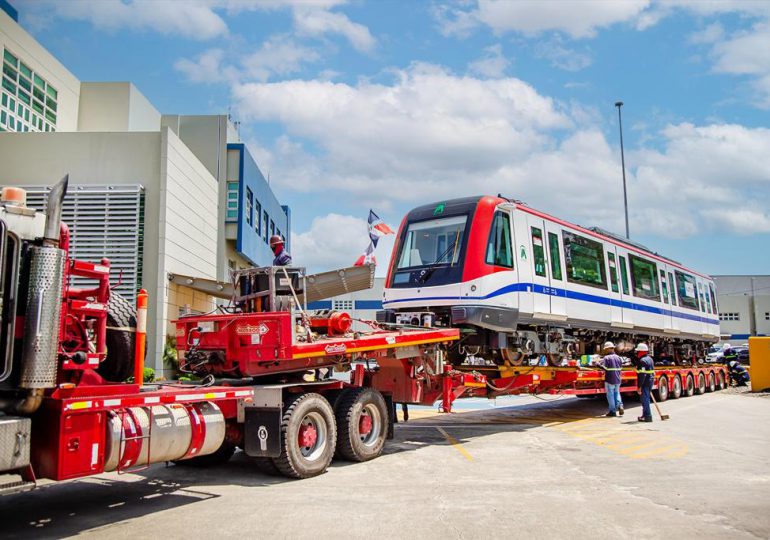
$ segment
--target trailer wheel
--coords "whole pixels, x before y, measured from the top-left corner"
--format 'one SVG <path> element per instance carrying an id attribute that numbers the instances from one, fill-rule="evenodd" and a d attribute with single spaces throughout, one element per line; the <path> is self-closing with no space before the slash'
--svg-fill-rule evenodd
<path id="1" fill-rule="evenodd" d="M 668 381 L 666 377 L 662 376 L 658 381 L 658 385 L 656 393 L 657 395 L 657 399 L 659 402 L 663 402 L 667 400 L 669 396 L 669 392 Z"/>
<path id="2" fill-rule="evenodd" d="M 298 396 L 289 402 L 284 412 L 281 427 L 281 455 L 272 461 L 281 473 L 290 478 L 307 478 L 319 475 L 327 469 L 333 457 L 336 444 L 336 429 L 333 410 L 327 400 L 318 393 L 305 393 Z"/>
<path id="3" fill-rule="evenodd" d="M 268 457 L 256 457 L 252 459 L 258 470 L 264 474 L 271 476 L 280 476 L 282 473 L 275 464 L 272 458 Z"/>
<path id="4" fill-rule="evenodd" d="M 684 391 L 683 393 L 685 397 L 692 397 L 695 392 L 695 385 L 694 378 L 691 374 L 687 374 L 685 381 Z"/>
<path id="5" fill-rule="evenodd" d="M 723 391 L 726 387 L 726 383 L 725 379 L 724 372 L 720 370 L 718 374 L 718 389 Z"/>
<path id="6" fill-rule="evenodd" d="M 124 381 L 133 374 L 136 327 L 136 311 L 134 306 L 118 293 L 111 292 L 107 306 L 106 356 L 97 369 L 98 373 L 105 379 L 112 382 L 120 382 Z M 140 385 L 142 381 L 137 381 Z"/>
<path id="7" fill-rule="evenodd" d="M 380 392 L 370 388 L 355 388 L 344 391 L 340 397 L 335 410 L 338 429 L 336 456 L 345 459 L 356 462 L 368 461 L 377 457 L 381 454 L 387 435 L 388 413 L 384 398 Z"/>
<path id="8" fill-rule="evenodd" d="M 673 399 L 679 399 L 682 394 L 682 386 L 681 377 L 678 375 L 676 375 L 673 380 L 673 387 L 670 396 Z"/>
<path id="9" fill-rule="evenodd" d="M 187 459 L 174 461 L 175 465 L 203 468 L 220 465 L 229 461 L 235 452 L 236 446 L 225 440 L 219 448 L 214 453 Z"/>
<path id="10" fill-rule="evenodd" d="M 706 377 L 702 372 L 698 374 L 697 385 L 695 389 L 695 394 L 700 395 L 705 394 L 706 390 Z"/>
<path id="11" fill-rule="evenodd" d="M 707 391 L 710 392 L 714 392 L 716 389 L 716 379 L 714 373 L 715 372 L 709 372 L 708 377 L 708 384 Z"/>

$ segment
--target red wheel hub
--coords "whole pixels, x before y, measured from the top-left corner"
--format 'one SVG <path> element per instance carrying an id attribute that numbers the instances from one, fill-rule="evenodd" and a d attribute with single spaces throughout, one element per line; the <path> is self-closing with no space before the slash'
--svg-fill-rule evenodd
<path id="1" fill-rule="evenodd" d="M 369 434 L 372 430 L 373 425 L 372 420 L 370 416 L 365 414 L 360 417 L 359 424 L 359 433 L 364 436 Z"/>
<path id="2" fill-rule="evenodd" d="M 302 424 L 299 430 L 298 437 L 298 443 L 300 447 L 313 447 L 316 443 L 318 437 L 318 433 L 316 428 L 312 425 L 306 424 Z"/>

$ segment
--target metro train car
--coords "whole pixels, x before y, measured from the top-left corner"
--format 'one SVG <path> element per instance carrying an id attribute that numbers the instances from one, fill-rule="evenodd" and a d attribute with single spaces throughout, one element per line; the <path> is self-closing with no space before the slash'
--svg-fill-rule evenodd
<path id="1" fill-rule="evenodd" d="M 604 340 L 614 341 L 620 354 L 629 353 L 640 339 L 649 343 L 657 362 L 688 365 L 704 358 L 706 348 L 720 337 L 715 285 L 711 278 L 625 238 L 597 228 L 581 227 L 501 196 L 482 196 L 452 200 L 421 206 L 407 213 L 400 226 L 387 278 L 382 311 L 377 314 L 380 323 L 461 327 L 463 338 L 448 354 L 453 364 L 462 364 L 469 356 L 490 363 L 512 365 L 544 361 L 551 365 L 572 365 L 584 355 L 596 354 Z"/>

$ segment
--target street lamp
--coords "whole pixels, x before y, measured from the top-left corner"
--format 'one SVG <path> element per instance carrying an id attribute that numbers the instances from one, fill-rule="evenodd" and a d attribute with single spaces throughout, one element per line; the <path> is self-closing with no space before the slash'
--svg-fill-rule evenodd
<path id="1" fill-rule="evenodd" d="M 626 236 L 629 240 L 630 238 L 629 228 L 628 211 L 626 181 L 624 157 L 623 136 L 622 125 L 621 108 L 623 104 L 622 100 L 614 103 L 618 110 L 619 124 L 620 135 L 621 157 L 622 165 L 623 187 L 624 204 L 625 214 L 625 220 Z"/>

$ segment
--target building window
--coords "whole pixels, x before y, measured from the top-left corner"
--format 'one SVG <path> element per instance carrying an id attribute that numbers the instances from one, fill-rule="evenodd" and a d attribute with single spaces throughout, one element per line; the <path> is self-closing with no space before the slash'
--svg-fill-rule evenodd
<path id="1" fill-rule="evenodd" d="M 253 221 L 253 193 L 250 188 L 246 187 L 246 221 L 247 225 L 251 226 Z"/>
<path id="2" fill-rule="evenodd" d="M 268 230 L 269 217 L 267 211 L 263 211 L 263 238 L 266 243 L 268 242 L 268 234 L 269 228 Z"/>
<path id="3" fill-rule="evenodd" d="M 7 107 L 10 119 L 7 124 L 11 130 L 20 132 L 35 131 L 55 131 L 55 125 L 57 121 L 58 97 L 58 91 L 8 49 L 4 49 L 2 63 L 2 106 Z M 37 117 L 26 107 L 31 107 L 32 111 L 46 118 L 50 124 L 44 125 L 37 121 Z M 14 98 L 19 99 L 17 103 Z"/>
<path id="4" fill-rule="evenodd" d="M 770 320 L 770 312 L 765 312 L 764 316 L 765 318 L 765 320 Z"/>
<path id="5" fill-rule="evenodd" d="M 346 311 L 353 310 L 353 300 L 334 300 L 332 306 L 334 310 L 339 310 Z"/>
<path id="6" fill-rule="evenodd" d="M 740 314 L 737 312 L 726 312 L 724 313 L 719 313 L 719 320 L 722 321 L 740 321 Z"/>
<path id="7" fill-rule="evenodd" d="M 601 243 L 567 231 L 562 231 L 567 271 L 567 278 L 569 282 L 581 284 L 599 288 L 606 289 L 606 278 L 603 247 Z"/>
<path id="8" fill-rule="evenodd" d="M 237 220 L 238 214 L 238 194 L 239 196 L 238 182 L 227 182 L 227 207 L 226 220 Z"/>
<path id="9" fill-rule="evenodd" d="M 273 220 L 270 220 L 270 235 L 273 236 L 275 235 L 275 225 Z"/>
<path id="10" fill-rule="evenodd" d="M 261 237 L 261 221 L 260 217 L 262 213 L 261 203 L 255 199 L 255 206 L 254 204 L 256 218 L 254 223 L 256 236 Z"/>

